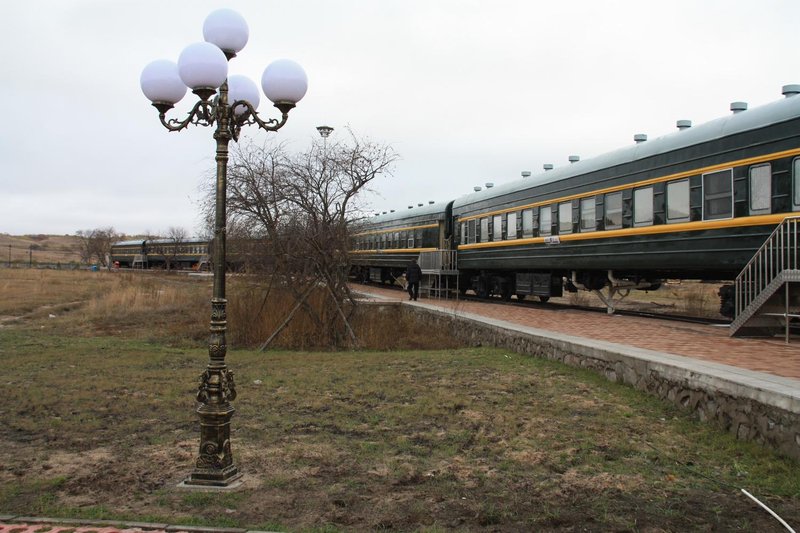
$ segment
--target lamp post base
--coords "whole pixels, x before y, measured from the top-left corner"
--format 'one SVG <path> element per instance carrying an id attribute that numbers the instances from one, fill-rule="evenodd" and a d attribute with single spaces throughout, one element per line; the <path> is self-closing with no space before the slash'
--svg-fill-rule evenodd
<path id="1" fill-rule="evenodd" d="M 221 471 L 211 472 L 202 472 L 196 471 L 178 485 L 179 488 L 198 489 L 205 489 L 212 490 L 217 489 L 230 490 L 238 488 L 243 485 L 243 475 L 234 465 Z"/>

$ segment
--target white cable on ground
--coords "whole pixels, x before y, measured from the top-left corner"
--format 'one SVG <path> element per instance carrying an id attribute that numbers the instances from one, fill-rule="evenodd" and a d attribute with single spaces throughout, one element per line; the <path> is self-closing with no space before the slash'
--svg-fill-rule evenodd
<path id="1" fill-rule="evenodd" d="M 794 529 L 788 525 L 785 521 L 768 507 L 760 501 L 747 491 L 745 489 L 741 489 L 742 492 L 758 504 L 780 522 L 788 531 L 792 533 L 796 533 Z"/>

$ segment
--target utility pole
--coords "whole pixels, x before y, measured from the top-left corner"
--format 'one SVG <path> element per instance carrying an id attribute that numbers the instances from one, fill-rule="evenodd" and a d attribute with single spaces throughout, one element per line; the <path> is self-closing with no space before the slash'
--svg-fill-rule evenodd
<path id="1" fill-rule="evenodd" d="M 32 245 L 29 245 L 29 268 L 32 268 Z"/>
<path id="2" fill-rule="evenodd" d="M 11 266 L 11 244 L 9 244 L 8 247 L 8 268 L 12 267 Z"/>

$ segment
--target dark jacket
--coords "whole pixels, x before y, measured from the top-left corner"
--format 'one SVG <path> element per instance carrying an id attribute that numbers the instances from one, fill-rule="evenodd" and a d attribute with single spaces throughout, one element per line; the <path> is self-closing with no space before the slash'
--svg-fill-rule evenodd
<path id="1" fill-rule="evenodd" d="M 406 273 L 406 278 L 407 282 L 411 283 L 415 282 L 419 282 L 422 274 L 420 266 L 415 262 L 410 264 L 407 268 Z"/>

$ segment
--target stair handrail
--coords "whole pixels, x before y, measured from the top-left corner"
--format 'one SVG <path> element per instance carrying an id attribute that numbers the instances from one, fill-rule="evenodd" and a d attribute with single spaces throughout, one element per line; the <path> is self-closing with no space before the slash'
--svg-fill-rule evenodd
<path id="1" fill-rule="evenodd" d="M 796 269 L 798 265 L 798 239 L 797 230 L 800 216 L 791 216 L 783 219 L 735 279 L 735 318 L 739 316 L 780 273 L 787 269 Z"/>
<path id="2" fill-rule="evenodd" d="M 454 270 L 458 267 L 456 263 L 457 259 L 456 251 L 445 249 L 437 249 L 435 250 L 421 252 L 419 258 L 419 263 L 422 270 L 427 270 L 440 271 L 445 270 L 449 271 Z"/>

